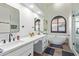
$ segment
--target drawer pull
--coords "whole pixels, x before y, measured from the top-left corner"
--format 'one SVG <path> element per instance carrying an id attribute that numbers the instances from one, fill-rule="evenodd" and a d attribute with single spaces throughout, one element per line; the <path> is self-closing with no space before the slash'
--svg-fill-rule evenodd
<path id="1" fill-rule="evenodd" d="M 31 52 L 30 54 L 27 56 L 31 56 Z"/>
<path id="2" fill-rule="evenodd" d="M 75 45 L 75 43 L 72 44 Z"/>

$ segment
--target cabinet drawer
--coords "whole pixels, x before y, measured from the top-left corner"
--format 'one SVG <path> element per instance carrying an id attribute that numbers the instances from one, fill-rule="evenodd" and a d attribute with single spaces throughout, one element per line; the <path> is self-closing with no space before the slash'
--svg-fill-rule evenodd
<path id="1" fill-rule="evenodd" d="M 25 45 L 25 50 L 29 50 L 29 49 L 33 48 L 33 43 L 28 43 L 30 44 Z"/>
<path id="2" fill-rule="evenodd" d="M 26 51 L 21 54 L 21 56 L 33 56 L 33 49 L 30 49 Z"/>
<path id="3" fill-rule="evenodd" d="M 47 39 L 43 39 L 42 44 L 44 45 L 48 45 L 48 40 Z"/>
<path id="4" fill-rule="evenodd" d="M 32 43 L 30 44 L 29 44 L 25 46 L 23 46 L 15 50 L 10 53 L 6 54 L 6 56 L 19 56 L 24 52 L 30 49 L 33 49 L 33 43 Z"/>
<path id="5" fill-rule="evenodd" d="M 39 39 L 35 41 L 34 40 L 34 44 L 36 44 L 41 40 Z"/>

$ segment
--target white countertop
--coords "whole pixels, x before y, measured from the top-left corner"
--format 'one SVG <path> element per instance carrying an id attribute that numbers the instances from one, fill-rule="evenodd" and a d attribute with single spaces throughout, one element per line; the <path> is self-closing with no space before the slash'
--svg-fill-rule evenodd
<path id="1" fill-rule="evenodd" d="M 4 50 L 2 51 L 4 52 L 0 53 L 0 55 L 2 55 L 6 54 L 18 48 L 19 47 L 23 46 L 24 45 L 35 41 L 42 37 L 46 36 L 44 35 L 36 35 L 32 37 L 25 37 L 17 41 L 12 42 L 0 45 L 0 48 Z"/>

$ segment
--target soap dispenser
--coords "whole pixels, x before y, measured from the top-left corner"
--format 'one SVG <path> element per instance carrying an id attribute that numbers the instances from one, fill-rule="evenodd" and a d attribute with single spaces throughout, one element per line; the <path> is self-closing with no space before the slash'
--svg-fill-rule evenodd
<path id="1" fill-rule="evenodd" d="M 17 40 L 20 40 L 20 36 L 18 34 L 17 36 Z"/>

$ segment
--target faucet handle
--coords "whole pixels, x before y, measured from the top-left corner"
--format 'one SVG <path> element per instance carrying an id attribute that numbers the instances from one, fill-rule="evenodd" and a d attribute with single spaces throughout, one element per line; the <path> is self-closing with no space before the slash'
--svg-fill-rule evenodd
<path id="1" fill-rule="evenodd" d="M 6 43 L 6 40 L 4 39 L 0 41 L 3 41 L 3 43 Z"/>
<path id="2" fill-rule="evenodd" d="M 13 36 L 13 34 L 11 32 L 9 35 Z"/>
<path id="3" fill-rule="evenodd" d="M 3 43 L 6 43 L 6 40 L 4 40 Z"/>
<path id="4" fill-rule="evenodd" d="M 4 52 L 2 51 L 4 50 L 0 48 L 0 53 Z"/>

